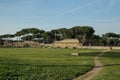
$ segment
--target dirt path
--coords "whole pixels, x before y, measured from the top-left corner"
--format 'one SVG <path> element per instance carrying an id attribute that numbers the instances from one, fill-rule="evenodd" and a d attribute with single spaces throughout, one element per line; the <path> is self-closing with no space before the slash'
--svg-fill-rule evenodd
<path id="1" fill-rule="evenodd" d="M 102 66 L 104 66 L 100 63 L 99 58 L 99 56 L 103 55 L 106 51 L 101 52 L 98 56 L 97 55 L 94 59 L 95 67 L 90 71 L 85 74 L 78 77 L 72 80 L 90 80 L 98 74 L 103 68 Z"/>

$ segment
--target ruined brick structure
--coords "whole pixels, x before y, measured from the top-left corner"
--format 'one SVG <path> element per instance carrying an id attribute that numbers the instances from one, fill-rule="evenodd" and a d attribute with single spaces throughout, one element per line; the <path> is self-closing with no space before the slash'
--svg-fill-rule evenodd
<path id="1" fill-rule="evenodd" d="M 38 42 L 30 41 L 17 42 L 11 42 L 5 41 L 3 46 L 6 47 L 39 47 L 40 44 Z"/>
<path id="2" fill-rule="evenodd" d="M 77 39 L 65 39 L 61 41 L 56 41 L 53 43 L 53 47 L 66 48 L 81 48 L 82 44 L 78 42 L 80 41 Z"/>

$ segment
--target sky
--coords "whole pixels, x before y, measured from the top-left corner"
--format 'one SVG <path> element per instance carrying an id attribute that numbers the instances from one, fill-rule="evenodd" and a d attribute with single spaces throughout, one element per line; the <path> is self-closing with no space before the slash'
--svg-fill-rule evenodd
<path id="1" fill-rule="evenodd" d="M 90 26 L 94 28 L 95 32 L 95 34 L 99 34 L 100 35 L 109 32 L 120 34 L 120 0 L 0 0 L 0 35 L 3 34 L 13 34 L 20 30 L 24 28 L 38 28 L 44 30 L 49 31 L 53 29 L 64 28 L 70 28 L 74 26 Z"/>

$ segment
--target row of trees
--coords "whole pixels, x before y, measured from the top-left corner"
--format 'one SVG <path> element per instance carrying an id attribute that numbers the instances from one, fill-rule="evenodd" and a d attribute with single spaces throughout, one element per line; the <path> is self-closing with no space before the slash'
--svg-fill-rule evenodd
<path id="1" fill-rule="evenodd" d="M 51 43 L 57 40 L 60 40 L 68 38 L 71 39 L 75 39 L 75 38 L 79 39 L 80 43 L 84 44 L 82 45 L 101 46 L 120 46 L 120 34 L 110 33 L 111 32 L 101 35 L 103 36 L 96 35 L 94 34 L 95 30 L 90 26 L 75 26 L 71 28 L 70 29 L 64 28 L 57 29 L 49 31 L 46 31 L 35 28 L 31 28 L 23 29 L 19 31 L 14 34 L 8 34 L 2 35 L 0 36 L 1 38 L 5 38 L 7 40 L 12 40 L 13 37 L 16 37 L 18 41 L 22 40 L 23 41 L 27 40 L 32 41 L 32 40 L 41 42 L 46 43 Z"/>

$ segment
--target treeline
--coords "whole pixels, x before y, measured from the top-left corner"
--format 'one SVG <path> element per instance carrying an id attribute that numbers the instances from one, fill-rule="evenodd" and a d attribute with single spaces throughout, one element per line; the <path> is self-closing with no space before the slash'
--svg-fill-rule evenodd
<path id="1" fill-rule="evenodd" d="M 90 26 L 75 26 L 69 29 L 65 28 L 63 28 L 57 29 L 49 31 L 42 30 L 35 28 L 31 28 L 23 29 L 19 31 L 18 31 L 14 34 L 8 34 L 0 35 L 0 40 L 2 45 L 2 41 L 6 41 L 5 40 L 9 41 L 13 41 L 13 38 L 16 38 L 15 42 L 16 41 L 37 41 L 37 42 L 49 44 L 52 43 L 57 40 L 58 42 L 58 40 L 69 39 L 75 39 L 77 38 L 80 42 L 81 43 L 83 44 L 81 45 L 88 46 L 120 46 L 120 34 L 112 33 L 113 32 L 106 33 L 101 36 L 97 35 L 94 34 L 95 30 Z"/>

